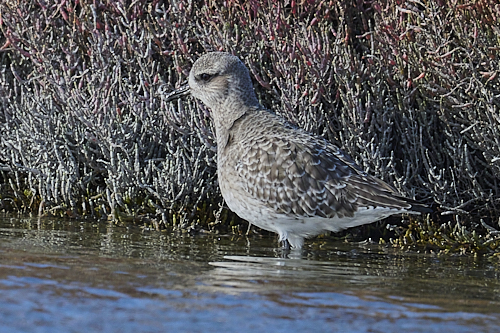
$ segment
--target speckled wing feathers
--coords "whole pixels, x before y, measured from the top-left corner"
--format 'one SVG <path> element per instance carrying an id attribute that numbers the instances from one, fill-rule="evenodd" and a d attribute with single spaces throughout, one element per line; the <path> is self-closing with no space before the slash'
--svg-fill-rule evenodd
<path id="1" fill-rule="evenodd" d="M 250 195 L 277 212 L 288 215 L 311 217 L 352 217 L 359 207 L 376 207 L 380 206 L 400 209 L 412 206 L 399 197 L 388 185 L 366 174 L 357 167 L 354 162 L 337 147 L 320 138 L 314 137 L 302 131 L 286 125 L 280 119 L 266 111 L 256 111 L 248 114 L 235 125 L 230 134 L 237 136 L 235 149 L 228 148 L 225 152 L 236 162 L 234 166 L 239 177 L 243 189 Z"/>

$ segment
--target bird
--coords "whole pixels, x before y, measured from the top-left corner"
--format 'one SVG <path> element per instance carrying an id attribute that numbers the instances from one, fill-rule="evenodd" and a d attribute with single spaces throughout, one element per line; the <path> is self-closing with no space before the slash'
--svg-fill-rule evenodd
<path id="1" fill-rule="evenodd" d="M 306 239 L 328 232 L 338 232 L 345 229 L 378 221 L 392 215 L 404 213 L 417 214 L 433 212 L 429 207 L 399 194 L 394 188 L 383 181 L 366 173 L 341 149 L 320 136 L 314 135 L 286 121 L 260 104 L 255 93 L 249 70 L 238 57 L 226 52 L 208 52 L 195 61 L 190 71 L 187 84 L 167 95 L 166 100 L 170 101 L 188 94 L 201 101 L 208 108 L 214 122 L 217 150 L 217 173 L 220 190 L 228 207 L 241 218 L 258 227 L 278 234 L 284 248 L 301 249 Z"/>

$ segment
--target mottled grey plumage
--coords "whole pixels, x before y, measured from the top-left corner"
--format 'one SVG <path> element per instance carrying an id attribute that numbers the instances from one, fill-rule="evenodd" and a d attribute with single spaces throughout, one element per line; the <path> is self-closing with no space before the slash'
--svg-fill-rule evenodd
<path id="1" fill-rule="evenodd" d="M 173 93 L 168 99 L 188 91 L 210 108 L 215 122 L 218 150 L 218 177 L 222 194 L 229 208 L 252 224 L 279 234 L 281 240 L 288 240 L 292 247 L 302 248 L 304 238 L 312 237 L 326 231 L 335 231 L 376 221 L 393 214 L 428 212 L 428 208 L 400 196 L 392 187 L 362 171 L 349 156 L 345 155 L 339 148 L 320 137 L 314 136 L 292 126 L 262 107 L 256 98 L 248 70 L 238 58 L 227 53 L 215 52 L 206 54 L 194 63 L 189 76 L 188 86 Z"/>

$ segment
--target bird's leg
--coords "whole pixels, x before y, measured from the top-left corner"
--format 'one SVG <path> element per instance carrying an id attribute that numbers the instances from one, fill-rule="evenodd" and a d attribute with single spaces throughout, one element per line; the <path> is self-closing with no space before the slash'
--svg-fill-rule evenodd
<path id="1" fill-rule="evenodd" d="M 290 254 L 290 250 L 291 248 L 290 244 L 287 239 L 285 239 L 281 241 L 280 240 L 281 246 L 280 250 L 278 250 L 280 257 L 284 259 L 288 259 L 288 255 Z"/>
<path id="2" fill-rule="evenodd" d="M 248 236 L 250 234 L 252 223 L 249 222 L 247 231 L 245 235 Z"/>
<path id="3" fill-rule="evenodd" d="M 290 251 L 290 247 L 291 249 L 289 241 L 286 239 L 285 238 L 282 242 L 282 249 L 288 251 Z"/>

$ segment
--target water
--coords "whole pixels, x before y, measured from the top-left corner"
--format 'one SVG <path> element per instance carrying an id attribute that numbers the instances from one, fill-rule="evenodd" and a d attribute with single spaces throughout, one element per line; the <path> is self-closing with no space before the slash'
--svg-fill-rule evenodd
<path id="1" fill-rule="evenodd" d="M 446 332 L 493 332 L 500 323 L 500 292 L 499 269 L 497 262 L 481 258 L 441 256 L 403 252 L 379 245 L 347 244 L 325 240 L 306 243 L 305 250 L 289 259 L 282 259 L 275 237 L 251 238 L 208 235 L 184 236 L 100 223 L 51 219 L 24 219 L 0 217 L 0 332 L 307 332 Z"/>

